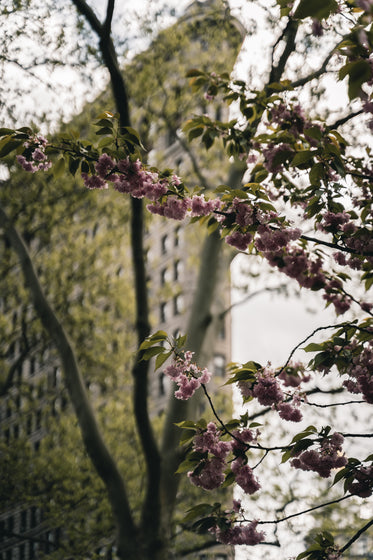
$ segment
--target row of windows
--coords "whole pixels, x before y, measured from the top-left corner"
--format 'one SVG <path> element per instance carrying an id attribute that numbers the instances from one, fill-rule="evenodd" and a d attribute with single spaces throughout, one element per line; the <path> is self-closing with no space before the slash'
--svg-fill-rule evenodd
<path id="1" fill-rule="evenodd" d="M 10 515 L 6 518 L 0 521 L 0 542 L 4 541 L 7 538 L 11 538 L 13 533 L 22 533 L 34 528 L 38 526 L 42 519 L 41 515 L 41 511 L 37 506 L 32 506 L 32 507 L 21 511 L 18 515 L 16 514 Z"/>
<path id="2" fill-rule="evenodd" d="M 47 531 L 41 535 L 36 539 L 31 539 L 27 542 L 22 543 L 16 547 L 12 547 L 12 548 L 0 553 L 0 560 L 33 560 L 40 557 L 39 552 L 47 553 L 53 552 L 58 547 L 59 537 L 59 530 L 57 529 L 53 531 Z"/>
<path id="3" fill-rule="evenodd" d="M 36 383 L 32 388 L 32 395 L 38 399 L 45 394 L 45 390 L 52 391 L 61 386 L 62 376 L 60 367 L 56 367 L 48 373 L 46 383 L 47 387 L 45 387 L 45 382 L 41 382 L 36 385 Z M 0 402 L 0 421 L 9 418 L 14 414 L 18 415 L 23 405 L 23 400 L 20 394 L 18 393 L 10 397 L 9 397 L 2 402 Z M 31 365 L 33 362 L 31 359 Z"/>

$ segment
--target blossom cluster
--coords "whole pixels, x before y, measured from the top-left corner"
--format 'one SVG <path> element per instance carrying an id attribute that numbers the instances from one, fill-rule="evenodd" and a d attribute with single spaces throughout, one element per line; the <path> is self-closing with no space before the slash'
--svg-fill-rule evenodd
<path id="1" fill-rule="evenodd" d="M 314 123 L 307 119 L 300 105 L 288 106 L 281 102 L 276 104 L 269 110 L 268 115 L 271 127 L 275 124 L 279 130 L 284 130 L 296 140 L 302 136 L 311 147 L 317 145 L 317 140 L 306 134 L 308 129 L 316 126 L 322 131 L 321 126 Z M 258 146 L 257 147 L 261 152 L 264 157 L 264 165 L 268 172 L 275 174 L 282 172 L 285 166 L 290 163 L 296 153 L 295 148 L 287 142 L 269 142 L 265 148 Z"/>
<path id="2" fill-rule="evenodd" d="M 46 171 L 51 167 L 52 163 L 48 159 L 45 153 L 45 148 L 47 144 L 47 140 L 41 135 L 36 135 L 30 139 L 30 142 L 25 142 L 24 145 L 25 150 L 23 155 L 17 155 L 16 159 L 25 171 L 33 173 L 41 170 Z"/>
<path id="3" fill-rule="evenodd" d="M 331 474 L 331 470 L 346 466 L 348 461 L 342 450 L 342 446 L 344 439 L 342 435 L 336 432 L 332 436 L 323 438 L 320 444 L 318 451 L 314 449 L 301 452 L 291 461 L 291 465 L 295 468 L 307 471 L 314 471 L 324 478 L 328 478 Z"/>
<path id="4" fill-rule="evenodd" d="M 373 463 L 369 466 L 361 466 L 354 471 L 354 475 L 353 479 L 349 483 L 347 487 L 348 491 L 352 494 L 364 498 L 370 497 L 373 493 Z"/>
<path id="5" fill-rule="evenodd" d="M 299 395 L 296 391 L 291 395 L 281 387 L 281 382 L 286 387 L 298 387 L 302 381 L 307 383 L 309 376 L 300 375 L 297 371 L 302 371 L 302 365 L 298 364 L 291 368 L 287 368 L 293 373 L 286 373 L 285 369 L 278 377 L 275 371 L 267 367 L 263 368 L 257 372 L 254 381 L 239 381 L 238 385 L 244 399 L 252 398 L 256 398 L 261 405 L 266 406 L 271 406 L 278 411 L 280 417 L 285 420 L 294 422 L 298 422 L 302 420 L 302 415 L 299 409 L 300 400 Z"/>
<path id="6" fill-rule="evenodd" d="M 373 405 L 373 340 L 367 342 L 363 349 L 352 357 L 350 364 L 343 371 L 349 375 L 349 379 L 344 381 L 343 384 L 350 393 L 362 393 L 365 401 Z M 354 340 L 349 346 L 345 346 L 345 349 L 354 349 L 357 343 Z"/>
<path id="7" fill-rule="evenodd" d="M 146 206 L 151 213 L 177 220 L 183 220 L 188 212 L 192 217 L 196 216 L 201 217 L 209 214 L 220 207 L 220 199 L 206 200 L 203 195 L 195 195 L 191 198 L 182 196 L 178 191 L 181 181 L 177 175 L 162 177 L 156 172 L 145 169 L 140 160 L 132 161 L 129 157 L 116 161 L 104 152 L 95 165 L 96 174 L 90 175 L 86 173 L 82 173 L 83 180 L 87 188 L 94 189 L 108 188 L 108 181 L 112 183 L 115 190 L 121 193 L 127 193 L 136 198 L 146 198 L 153 202 Z"/>
<path id="8" fill-rule="evenodd" d="M 257 530 L 258 521 L 255 520 L 246 525 L 232 525 L 226 529 L 226 527 L 222 528 L 218 526 L 213 527 L 210 532 L 214 534 L 217 541 L 223 544 L 238 545 L 247 545 L 252 546 L 263 542 L 265 536 L 264 532 Z"/>
<path id="9" fill-rule="evenodd" d="M 206 490 L 212 490 L 221 486 L 225 479 L 225 473 L 230 467 L 230 471 L 234 474 L 236 483 L 248 494 L 252 494 L 256 492 L 260 489 L 260 485 L 246 459 L 245 453 L 250 443 L 256 441 L 257 434 L 248 428 L 233 431 L 231 441 L 221 441 L 222 432 L 217 427 L 215 423 L 210 422 L 205 430 L 200 430 L 196 435 L 193 442 L 193 451 L 200 453 L 202 457 L 194 470 L 188 472 L 188 477 L 193 484 Z M 227 457 L 233 454 L 233 458 L 228 465 Z"/>
<path id="10" fill-rule="evenodd" d="M 192 362 L 193 353 L 189 351 L 186 351 L 177 356 L 171 364 L 165 368 L 164 373 L 174 381 L 178 385 L 178 389 L 175 393 L 175 397 L 182 400 L 186 400 L 192 397 L 197 389 L 203 384 L 207 384 L 210 380 L 212 375 L 206 368 L 202 369 Z"/>
<path id="11" fill-rule="evenodd" d="M 296 280 L 300 286 L 313 290 L 324 290 L 324 299 L 335 306 L 337 314 L 343 314 L 350 308 L 352 301 L 342 290 L 342 282 L 337 279 L 329 280 L 322 269 L 322 262 L 320 258 L 313 260 L 303 247 L 292 243 L 301 237 L 301 230 L 288 227 L 274 210 L 264 211 L 252 199 L 236 197 L 232 200 L 224 203 L 218 198 L 206 200 L 203 194 L 195 194 L 191 197 L 185 196 L 180 178 L 176 175 L 162 176 L 153 170 L 146 169 L 139 160 L 133 161 L 128 157 L 117 161 L 108 154 L 103 152 L 97 161 L 94 174 L 81 173 L 87 189 L 105 189 L 110 181 L 116 191 L 123 193 L 127 193 L 136 198 L 146 198 L 151 201 L 147 206 L 149 211 L 171 219 L 182 220 L 187 216 L 194 217 L 202 217 L 212 215 L 223 231 L 228 230 L 228 234 L 224 234 L 226 243 L 244 252 L 250 244 L 273 266 L 289 277 Z M 373 252 L 373 242 L 368 230 L 365 235 L 353 235 L 357 229 L 346 212 L 334 213 L 327 211 L 319 227 L 330 234 L 340 230 L 347 249 L 359 254 L 359 258 L 354 254 L 347 258 L 339 251 L 335 258 L 337 262 L 361 269 L 363 264 L 360 254 L 366 252 Z M 25 154 L 17 156 L 20 164 L 27 170 L 33 172 L 40 169 L 48 169 L 51 164 L 46 158 L 45 152 L 46 140 L 40 136 L 33 140 L 34 149 L 27 151 L 27 142 Z M 294 133 L 304 131 L 307 124 L 300 109 L 294 106 L 291 110 L 280 104 L 271 109 L 272 119 L 281 127 L 290 127 Z M 366 256 L 371 260 L 373 265 L 373 257 Z"/>

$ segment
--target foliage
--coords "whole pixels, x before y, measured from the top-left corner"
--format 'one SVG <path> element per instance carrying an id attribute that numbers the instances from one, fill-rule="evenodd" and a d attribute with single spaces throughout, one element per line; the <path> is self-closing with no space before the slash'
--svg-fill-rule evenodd
<path id="1" fill-rule="evenodd" d="M 305 382 L 337 371 L 345 405 L 349 407 L 348 392 L 358 396 L 369 405 L 373 402 L 372 362 L 373 358 L 372 304 L 360 293 L 351 293 L 356 277 L 366 293 L 372 287 L 372 166 L 370 149 L 354 152 L 346 135 L 338 129 L 362 113 L 373 114 L 372 94 L 373 4 L 365 1 L 290 2 L 278 0 L 277 6 L 286 23 L 282 35 L 283 49 L 264 89 L 251 91 L 245 82 L 202 70 L 192 70 L 189 75 L 196 94 L 212 99 L 219 93 L 228 104 L 235 102 L 239 107 L 239 117 L 225 123 L 205 115 L 192 117 L 183 128 L 191 142 L 200 141 L 208 151 L 218 138 L 222 141 L 228 158 L 246 159 L 249 179 L 239 188 L 221 184 L 212 195 L 202 188 L 191 191 L 172 170 L 152 167 L 142 160 L 142 142 L 133 128 L 123 125 L 123 117 L 107 112 L 98 116 L 98 143 L 65 138 L 49 143 L 28 129 L 1 130 L 0 156 L 16 152 L 18 161 L 26 171 L 33 172 L 50 167 L 56 154 L 73 176 L 80 171 L 88 190 L 105 190 L 111 185 L 118 193 L 128 194 L 135 200 L 147 198 L 149 211 L 169 219 L 184 220 L 187 216 L 206 225 L 211 233 L 218 233 L 230 246 L 266 261 L 304 289 L 319 292 L 326 305 L 334 307 L 337 317 L 354 310 L 356 317 L 317 329 L 294 349 L 283 367 L 276 368 L 251 361 L 230 366 L 231 382 L 237 384 L 246 404 L 255 401 L 277 413 L 282 422 L 300 423 L 307 412 Z M 235 483 L 249 496 L 257 494 L 261 487 L 260 467 L 270 457 L 310 476 L 328 479 L 334 474 L 334 483 L 341 495 L 325 505 L 356 497 L 367 499 L 373 494 L 373 455 L 363 450 L 358 457 L 347 457 L 344 439 L 372 438 L 372 433 L 341 433 L 332 425 L 305 425 L 292 438 L 289 430 L 273 445 L 267 443 L 268 435 L 257 430 L 247 414 L 227 421 L 218 414 L 206 387 L 211 375 L 192 361 L 193 352 L 183 349 L 184 337 L 171 341 L 165 332 L 140 337 L 136 365 L 156 356 L 158 368 L 172 355 L 173 361 L 164 371 L 178 386 L 175 397 L 185 402 L 201 387 L 210 405 L 215 421 L 185 419 L 177 424 L 182 432 L 182 457 L 177 472 L 185 472 L 194 485 L 209 491 Z M 348 17 L 349 29 L 327 57 L 327 63 L 333 56 L 340 81 L 347 78 L 348 97 L 362 107 L 330 124 L 308 116 L 303 108 L 288 93 L 297 91 L 318 76 L 317 72 L 298 80 L 291 80 L 286 74 L 286 63 L 295 50 L 298 30 L 305 29 L 320 37 L 326 32 L 329 22 L 344 29 Z M 198 504 L 188 512 L 184 521 L 197 531 L 213 534 L 219 543 L 256 545 L 266 542 L 263 525 L 275 526 L 289 519 L 310 513 L 323 504 L 281 518 L 257 520 L 251 512 L 249 520 L 240 502 L 235 500 L 228 510 L 218 502 Z M 330 560 L 340 558 L 356 539 L 373 525 L 372 519 L 343 544 L 335 544 L 333 534 L 322 531 L 297 559 Z M 305 352 L 317 352 L 306 365 L 291 360 L 296 349 L 306 343 Z M 331 331 L 328 341 L 309 342 L 317 333 Z M 301 219 L 295 220 L 292 208 L 299 213 Z M 310 226 L 316 231 L 311 237 L 307 230 Z"/>

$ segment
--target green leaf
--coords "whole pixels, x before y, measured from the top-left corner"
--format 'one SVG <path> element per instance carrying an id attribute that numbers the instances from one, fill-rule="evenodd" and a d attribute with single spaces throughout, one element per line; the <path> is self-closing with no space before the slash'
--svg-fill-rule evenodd
<path id="1" fill-rule="evenodd" d="M 205 132 L 202 137 L 202 139 L 201 139 L 205 146 L 207 151 L 214 143 L 214 138 L 210 131 L 205 131 Z"/>
<path id="2" fill-rule="evenodd" d="M 114 116 L 114 114 L 108 111 L 105 111 L 97 116 L 97 119 L 102 119 L 113 118 Z"/>
<path id="3" fill-rule="evenodd" d="M 60 159 L 59 158 L 52 168 L 54 178 L 58 178 L 62 176 L 65 170 L 65 160 L 62 156 Z"/>
<path id="4" fill-rule="evenodd" d="M 79 167 L 80 163 L 80 160 L 76 158 L 70 157 L 69 158 L 69 172 L 74 176 Z"/>
<path id="5" fill-rule="evenodd" d="M 187 335 L 182 335 L 184 336 L 179 336 L 176 340 L 176 344 L 178 348 L 182 348 L 185 344 L 187 339 Z"/>
<path id="6" fill-rule="evenodd" d="M 161 330 L 157 330 L 153 335 L 151 335 L 144 340 L 141 344 L 139 348 L 140 350 L 144 350 L 151 347 L 156 343 L 166 340 L 168 336 L 166 332 Z"/>
<path id="7" fill-rule="evenodd" d="M 194 68 L 189 70 L 186 73 L 186 77 L 191 77 L 204 76 L 205 74 L 206 73 L 197 69 Z"/>
<path id="8" fill-rule="evenodd" d="M 101 128 L 94 134 L 99 135 L 111 135 L 113 131 L 112 130 L 112 129 L 108 127 L 104 127 L 102 128 Z"/>
<path id="9" fill-rule="evenodd" d="M 324 168 L 323 164 L 320 162 L 314 165 L 311 169 L 309 176 L 310 181 L 312 186 L 317 186 L 320 184 L 320 180 L 324 177 Z"/>
<path id="10" fill-rule="evenodd" d="M 323 349 L 323 345 L 315 343 L 311 343 L 302 349 L 306 352 L 312 352 L 319 351 Z"/>
<path id="11" fill-rule="evenodd" d="M 153 346 L 153 347 L 146 349 L 143 354 L 142 359 L 143 360 L 148 360 L 157 355 L 164 352 L 164 348 L 162 347 Z"/>
<path id="12" fill-rule="evenodd" d="M 356 61 L 350 62 L 343 66 L 339 71 L 339 79 L 342 80 L 348 75 L 349 79 L 348 93 L 351 100 L 360 95 L 361 89 L 362 84 L 370 80 L 372 76 L 372 72 L 370 64 L 365 60 L 360 60 Z"/>
<path id="13" fill-rule="evenodd" d="M 12 134 L 16 132 L 12 129 L 6 128 L 0 128 L 0 136 L 4 136 Z"/>
<path id="14" fill-rule="evenodd" d="M 98 147 L 101 148 L 106 147 L 112 144 L 113 144 L 113 138 L 114 137 L 110 136 L 111 137 L 105 136 L 98 142 Z"/>
<path id="15" fill-rule="evenodd" d="M 10 136 L 5 136 L 0 142 L 0 158 L 4 157 L 10 153 L 11 152 L 15 150 L 21 145 L 23 144 L 23 140 L 16 140 L 14 139 Z"/>
<path id="16" fill-rule="evenodd" d="M 158 355 L 155 362 L 155 369 L 159 369 L 167 360 L 172 354 L 172 350 L 168 351 Z"/>
<path id="17" fill-rule="evenodd" d="M 204 128 L 203 126 L 198 126 L 198 127 L 191 129 L 188 134 L 188 138 L 189 142 L 203 134 Z"/>
<path id="18" fill-rule="evenodd" d="M 319 140 L 321 140 L 322 136 L 322 133 L 319 127 L 316 126 L 305 129 L 304 132 L 305 136 L 306 136 Z"/>
<path id="19" fill-rule="evenodd" d="M 304 164 L 310 161 L 313 157 L 313 153 L 309 150 L 303 150 L 305 151 L 301 151 L 297 152 L 291 162 L 292 167 L 293 166 L 298 166 L 302 164 Z"/>
<path id="20" fill-rule="evenodd" d="M 301 0 L 294 14 L 294 18 L 299 19 L 303 19 L 307 17 L 311 17 L 320 20 L 329 17 L 330 14 L 336 12 L 338 9 L 338 4 L 336 0 Z"/>
<path id="21" fill-rule="evenodd" d="M 114 124 L 115 123 L 111 120 L 107 119 L 100 119 L 99 121 L 95 123 L 95 126 L 103 127 L 107 127 L 111 129 L 113 128 Z"/>

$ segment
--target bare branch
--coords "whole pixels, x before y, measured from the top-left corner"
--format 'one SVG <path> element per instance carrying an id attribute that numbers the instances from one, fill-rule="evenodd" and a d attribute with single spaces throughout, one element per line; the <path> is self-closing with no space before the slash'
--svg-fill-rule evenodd
<path id="1" fill-rule="evenodd" d="M 286 38 L 284 49 L 281 55 L 277 66 L 272 66 L 267 86 L 267 89 L 271 83 L 279 82 L 282 76 L 287 62 L 290 56 L 296 49 L 295 40 L 299 25 L 299 22 L 290 18 L 286 27 L 282 35 L 282 38 Z"/>
<path id="2" fill-rule="evenodd" d="M 327 72 L 327 66 L 332 57 L 335 53 L 336 46 L 326 57 L 323 62 L 319 69 L 302 78 L 291 83 L 291 87 L 295 88 L 300 87 L 317 78 Z"/>
<path id="3" fill-rule="evenodd" d="M 342 553 L 348 549 L 359 537 L 373 525 L 373 519 L 372 519 L 357 532 L 346 544 L 340 551 L 340 553 Z"/>
<path id="4" fill-rule="evenodd" d="M 316 510 L 322 508 L 341 502 L 353 496 L 349 494 L 338 499 L 332 500 L 328 502 L 314 506 L 305 510 L 289 515 L 277 520 L 263 521 L 259 521 L 258 524 L 278 524 L 288 520 L 308 513 Z"/>
<path id="5" fill-rule="evenodd" d="M 100 38 L 103 32 L 103 26 L 90 6 L 83 0 L 71 0 L 75 6 L 78 12 L 85 17 L 91 27 L 96 33 Z"/>
<path id="6" fill-rule="evenodd" d="M 353 112 L 348 115 L 344 117 L 339 119 L 332 124 L 328 126 L 326 130 L 331 130 L 335 129 L 344 124 L 350 120 L 363 113 L 363 109 L 360 109 L 360 110 Z"/>
<path id="7" fill-rule="evenodd" d="M 111 26 L 113 15 L 115 4 L 115 0 L 108 0 L 107 8 L 106 13 L 106 18 L 103 27 L 103 32 L 108 36 L 110 35 L 111 31 Z"/>
<path id="8" fill-rule="evenodd" d="M 305 235 L 301 235 L 300 238 L 309 241 L 338 250 L 349 253 L 350 254 L 355 254 L 363 256 L 373 256 L 373 252 L 357 252 L 356 250 L 345 247 L 340 245 L 316 238 Z"/>

